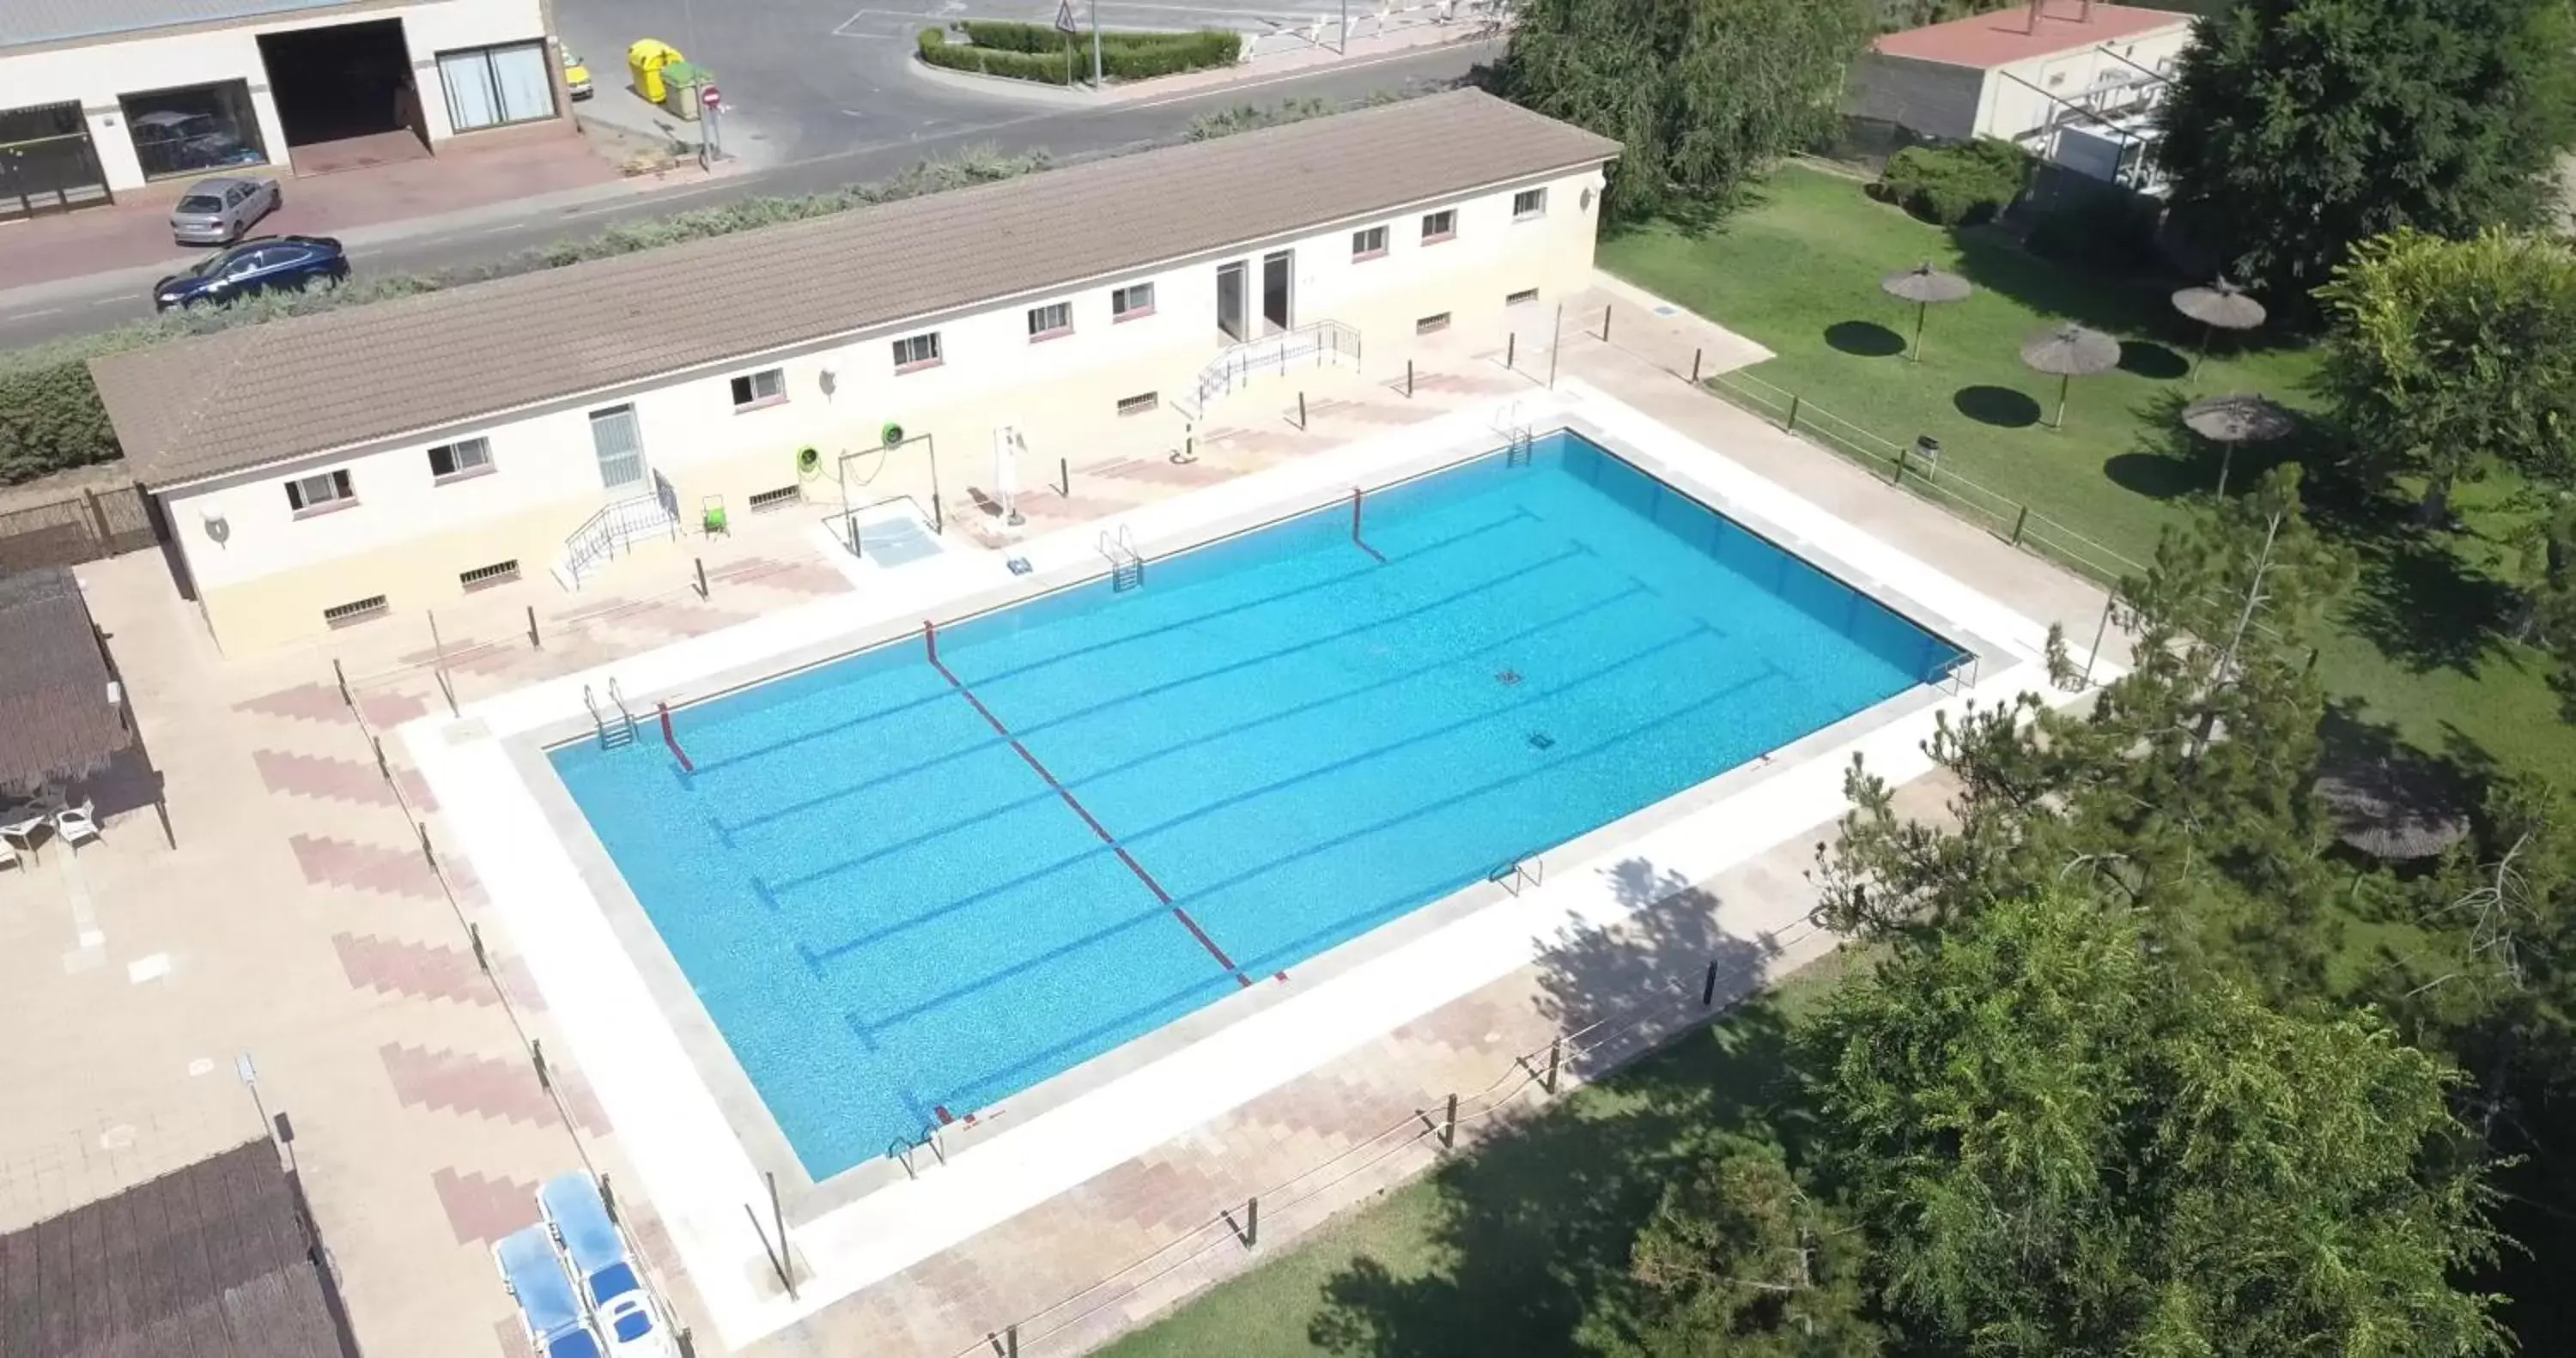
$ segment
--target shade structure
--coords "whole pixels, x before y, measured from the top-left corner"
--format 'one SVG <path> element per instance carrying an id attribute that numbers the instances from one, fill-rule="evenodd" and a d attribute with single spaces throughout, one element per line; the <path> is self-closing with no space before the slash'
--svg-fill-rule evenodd
<path id="1" fill-rule="evenodd" d="M 1893 297 L 1916 304 L 1918 308 L 1917 326 L 1909 354 L 1911 360 L 1920 361 L 1924 321 L 1929 305 L 1960 301 L 1971 295 L 1973 288 L 1963 277 L 1936 269 L 1928 259 L 1912 268 L 1887 275 L 1881 281 L 1881 290 Z"/>
<path id="2" fill-rule="evenodd" d="M 2057 416 L 2052 427 L 2063 428 L 2071 377 L 2097 375 L 2117 367 L 2121 352 L 2120 342 L 2112 336 L 2070 322 L 2029 340 L 2022 348 L 2021 357 L 2026 366 L 2040 373 L 2059 376 L 2061 385 Z"/>
<path id="3" fill-rule="evenodd" d="M 2285 436 L 2296 428 L 2296 418 L 2286 409 L 2258 393 L 2236 393 L 2205 398 L 2186 407 L 2181 418 L 2190 431 L 2222 446 L 2222 462 L 2216 492 L 2224 496 L 2234 448 L 2240 444 L 2266 442 Z"/>
<path id="4" fill-rule="evenodd" d="M 2471 820 L 2455 791 L 2430 772 L 2398 760 L 2382 758 L 2357 760 L 2318 777 L 2315 787 L 2341 842 L 2363 853 L 2386 861 L 2408 861 L 2432 857 L 2468 836 Z"/>
<path id="5" fill-rule="evenodd" d="M 2249 331 L 2260 327 L 2268 317 L 2262 304 L 2226 278 L 2220 277 L 2210 285 L 2185 288 L 2172 294 L 2172 303 L 2178 312 L 2187 318 L 2201 322 L 2204 328 L 2199 347 L 2195 354 L 2192 370 L 2194 377 L 2204 358 L 2209 340 L 2214 330 Z"/>
<path id="6" fill-rule="evenodd" d="M 112 683 L 114 678 L 77 582 L 67 570 L 49 567 L 0 578 L 0 669 L 0 792 L 28 792 L 47 782 L 78 779 L 102 770 L 116 753 L 132 745 L 135 739 Z"/>

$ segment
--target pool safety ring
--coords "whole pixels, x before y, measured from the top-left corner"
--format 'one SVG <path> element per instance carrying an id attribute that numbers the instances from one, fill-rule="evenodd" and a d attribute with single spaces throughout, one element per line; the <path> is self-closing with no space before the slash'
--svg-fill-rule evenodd
<path id="1" fill-rule="evenodd" d="M 819 450 L 813 446 L 805 446 L 796 453 L 796 466 L 800 477 L 811 477 L 819 471 L 820 459 Z"/>
<path id="2" fill-rule="evenodd" d="M 903 428 L 898 422 L 888 421 L 882 427 L 880 433 L 882 446 L 890 448 L 904 442 L 905 436 Z"/>

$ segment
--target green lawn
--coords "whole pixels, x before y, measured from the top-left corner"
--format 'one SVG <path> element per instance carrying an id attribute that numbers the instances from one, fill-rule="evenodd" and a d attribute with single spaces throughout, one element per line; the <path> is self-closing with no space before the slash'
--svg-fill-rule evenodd
<path id="1" fill-rule="evenodd" d="M 2214 484 L 2216 458 L 2174 434 L 2174 411 L 2199 395 L 2252 389 L 2297 407 L 2312 406 L 2313 351 L 2293 347 L 2237 348 L 2223 334 L 2196 380 L 2186 376 L 2198 329 L 2171 313 L 2168 285 L 2130 287 L 2032 257 L 1995 229 L 1941 230 L 1868 198 L 1857 182 L 1797 166 L 1773 176 L 1755 204 L 1700 237 L 1657 226 L 1605 239 L 1600 261 L 1614 273 L 1762 343 L 1777 355 L 1749 374 L 1896 443 L 1929 433 L 1943 442 L 1942 466 L 2134 559 L 2145 559 L 2163 528 L 2181 517 L 2181 497 Z M 2456 539 L 2413 531 L 2383 504 L 2344 507 L 2332 525 L 2362 556 L 2363 583 L 2321 649 L 2320 674 L 2357 717 L 2477 770 L 2496 764 L 2576 770 L 2576 731 L 2559 719 L 2544 657 L 2496 638 L 2510 604 L 2489 571 L 2512 557 L 2491 507 L 2499 494 L 2472 488 L 2459 499 L 2470 530 Z M 2065 430 L 2050 429 L 2057 384 L 2020 364 L 2022 343 L 2069 318 L 2123 339 L 2123 367 L 2075 382 Z M 1968 278 L 1977 290 L 1967 301 L 1931 309 L 1921 363 L 1902 355 L 1915 310 L 1879 291 L 1883 275 L 1925 260 Z M 2230 481 L 2241 485 L 2265 459 L 2240 455 Z"/>
<path id="2" fill-rule="evenodd" d="M 1600 1083 L 1574 1092 L 1530 1120 L 1309 1238 L 1102 1352 L 1113 1358 L 1280 1358 L 1321 1353 L 1404 1356 L 1542 1354 L 1587 1348 L 1579 1338 L 1619 1317 L 1629 1243 L 1670 1177 L 1717 1131 L 1745 1125 L 1777 1100 L 1788 1027 L 1851 965 L 1837 955 L 1805 969 L 1767 997 Z"/>

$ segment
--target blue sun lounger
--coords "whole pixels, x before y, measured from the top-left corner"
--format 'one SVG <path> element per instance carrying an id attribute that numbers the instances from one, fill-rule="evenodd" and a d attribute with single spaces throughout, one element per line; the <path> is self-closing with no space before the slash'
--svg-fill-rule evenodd
<path id="1" fill-rule="evenodd" d="M 544 1226 L 532 1225 L 503 1238 L 492 1249 L 502 1280 L 518 1304 L 532 1352 L 540 1358 L 602 1358 L 607 1351 L 585 1316 Z"/>
<path id="2" fill-rule="evenodd" d="M 537 1192 L 538 1205 L 572 1275 L 581 1300 L 617 1358 L 639 1358 L 676 1353 L 664 1314 L 644 1287 L 625 1246 L 625 1242 L 588 1174 L 574 1171 L 543 1183 Z"/>

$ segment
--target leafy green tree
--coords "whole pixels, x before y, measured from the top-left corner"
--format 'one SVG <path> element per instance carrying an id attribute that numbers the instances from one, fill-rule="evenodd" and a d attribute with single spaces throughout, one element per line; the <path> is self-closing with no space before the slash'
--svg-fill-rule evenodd
<path id="1" fill-rule="evenodd" d="M 2319 294 L 2331 326 L 2321 378 L 2347 431 L 2381 471 L 2422 477 L 2426 515 L 2444 519 L 2452 487 L 2510 465 L 2543 486 L 2576 487 L 2576 250 L 2560 240 L 2488 230 L 2457 242 L 2403 229 L 2360 243 Z"/>
<path id="2" fill-rule="evenodd" d="M 2556 157 L 2576 139 L 2568 55 L 2576 40 L 2564 0 L 2238 0 L 2200 20 L 2161 116 L 2165 134 L 2159 154 L 2178 217 L 2291 319 L 2305 319 L 2308 291 L 2325 284 L 2359 241 L 2404 227 L 2458 239 L 2489 226 L 2533 225 L 2549 200 Z"/>
<path id="3" fill-rule="evenodd" d="M 1884 1336 L 1865 1318 L 1860 1273 L 1865 1258 L 1860 1237 L 1806 1190 L 1777 1144 L 1729 1136 L 1696 1175 L 1673 1184 L 1634 1245 L 1632 1276 L 1647 1300 L 1644 1322 L 1622 1350 L 1639 1358 L 1704 1358 L 1715 1353 L 1745 1358 L 1852 1358 L 1881 1351 Z"/>
<path id="4" fill-rule="evenodd" d="M 1883 1294 L 1917 1344 L 1991 1355 L 2467 1355 L 2505 1350 L 2491 1298 L 2455 1289 L 2449 1277 L 2492 1256 L 2484 1169 L 2447 1103 L 2454 1078 L 2431 1057 L 2401 1044 L 2377 1016 L 2272 1010 L 2244 988 L 2155 955 L 2133 916 L 2066 891 L 1999 901 L 1950 932 L 1908 940 L 1874 973 L 1841 988 L 1802 1040 L 1822 1158 L 1874 1243 Z"/>
<path id="5" fill-rule="evenodd" d="M 2114 909 L 2141 914 L 2160 947 L 2241 972 L 2274 993 L 2298 993 L 2321 972 L 2329 940 L 2324 905 L 2338 881 L 2322 866 L 2328 828 L 2311 794 L 2324 701 L 2308 661 L 2324 612 L 2352 579 L 2349 559 L 2319 538 L 2300 511 L 2297 468 L 2277 468 L 2243 499 L 2205 503 L 2190 522 L 2162 538 L 2150 569 L 2117 587 L 2116 606 L 2134 661 L 2087 709 L 2054 712 L 2035 697 L 1940 724 L 1926 749 L 1958 785 L 1945 827 L 1899 818 L 1886 783 L 1856 764 L 1846 783 L 1854 802 L 1837 841 L 1818 850 L 1823 918 L 1843 931 L 1892 936 L 1941 928 L 2005 899 L 2063 882 L 2092 893 Z"/>
<path id="6" fill-rule="evenodd" d="M 1625 148 L 1613 171 L 1606 209 L 1613 220 L 1635 220 L 1664 212 L 1697 213 L 1721 204 L 1770 162 L 1813 143 L 1833 129 L 1842 77 L 1866 38 L 1871 19 L 1859 0 L 1529 0 L 1519 8 L 1508 50 L 1491 76 L 1494 89 L 1519 103 L 1621 141 Z"/>

